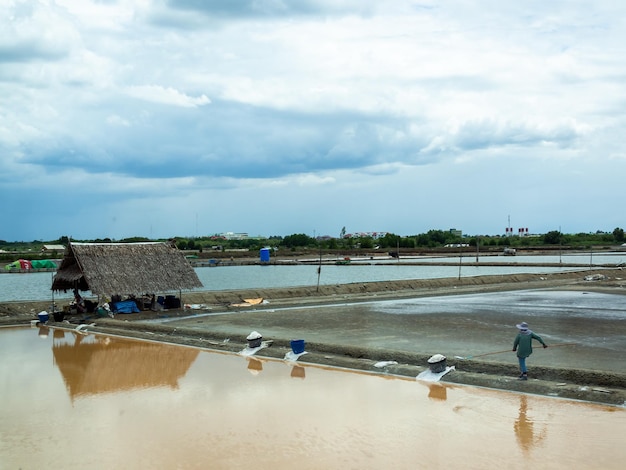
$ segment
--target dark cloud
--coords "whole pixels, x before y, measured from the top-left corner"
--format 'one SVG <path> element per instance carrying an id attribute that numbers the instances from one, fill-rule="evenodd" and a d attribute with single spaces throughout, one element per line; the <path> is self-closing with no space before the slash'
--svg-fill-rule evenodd
<path id="1" fill-rule="evenodd" d="M 554 144 L 560 147 L 570 147 L 579 136 L 575 129 L 567 125 L 557 125 L 544 128 L 523 123 L 516 123 L 508 122 L 502 123 L 490 120 L 472 121 L 464 124 L 452 138 L 455 147 L 461 151 L 511 146 L 533 146 L 548 143 Z"/>
<path id="2" fill-rule="evenodd" d="M 110 172 L 142 178 L 161 178 L 193 176 L 260 178 L 274 178 L 292 174 L 365 167 L 402 158 L 404 154 L 416 142 L 391 142 L 386 135 L 396 133 L 407 123 L 384 116 L 370 116 L 353 113 L 311 114 L 275 110 L 227 102 L 216 101 L 209 106 L 190 109 L 151 104 L 143 109 L 150 109 L 150 118 L 137 121 L 128 126 L 82 128 L 81 132 L 46 140 L 23 148 L 25 162 L 48 166 L 56 172 L 66 168 L 81 168 L 90 173 Z M 98 119 L 89 119 L 100 123 L 106 120 L 104 114 Z"/>
<path id="3" fill-rule="evenodd" d="M 297 2 L 293 2 L 294 5 L 288 5 L 282 2 L 259 2 L 255 0 L 168 0 L 167 4 L 170 8 L 197 11 L 213 16 L 232 17 L 280 16 L 287 14 L 306 12 L 310 7 L 311 2 L 305 1 Z"/>
<path id="4" fill-rule="evenodd" d="M 40 42 L 32 41 L 24 41 L 9 45 L 5 44 L 0 44 L 0 63 L 21 63 L 37 61 L 51 61 L 60 59 L 66 56 L 67 52 L 56 48 L 50 47 Z"/>
<path id="5" fill-rule="evenodd" d="M 244 0 L 166 0 L 162 8 L 154 8 L 148 13 L 147 22 L 159 27 L 190 30 L 217 29 L 225 22 L 253 20 L 271 21 L 275 19 L 337 16 L 352 15 L 370 16 L 376 7 L 376 2 L 369 0 L 345 0 L 340 2 L 329 0 L 267 1 Z"/>
<path id="6" fill-rule="evenodd" d="M 176 10 L 189 10 L 199 12 L 209 16 L 229 18 L 267 18 L 291 16 L 299 16 L 353 12 L 365 12 L 371 5 L 370 0 L 335 2 L 312 0 L 284 1 L 279 0 L 271 1 L 247 0 L 167 0 L 166 4 L 170 8 Z"/>

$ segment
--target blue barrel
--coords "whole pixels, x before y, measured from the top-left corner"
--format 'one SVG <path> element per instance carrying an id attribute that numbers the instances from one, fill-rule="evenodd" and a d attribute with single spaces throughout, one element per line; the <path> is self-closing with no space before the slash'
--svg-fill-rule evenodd
<path id="1" fill-rule="evenodd" d="M 262 248 L 260 251 L 260 262 L 263 263 L 269 263 L 270 261 L 270 248 Z"/>
<path id="2" fill-rule="evenodd" d="M 293 352 L 295 354 L 300 354 L 304 352 L 305 348 L 305 340 L 299 339 L 297 340 L 292 340 L 290 344 Z"/>

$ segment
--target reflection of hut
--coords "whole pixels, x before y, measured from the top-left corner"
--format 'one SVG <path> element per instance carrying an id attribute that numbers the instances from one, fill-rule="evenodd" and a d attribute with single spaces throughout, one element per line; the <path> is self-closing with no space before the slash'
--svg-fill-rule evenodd
<path id="1" fill-rule="evenodd" d="M 66 291 L 74 289 L 85 291 L 89 290 L 95 295 L 138 294 L 185 290 L 202 287 L 196 273 L 184 256 L 173 244 L 160 242 L 134 243 L 72 243 L 68 245 L 59 269 L 53 279 L 52 291 Z"/>
<path id="2" fill-rule="evenodd" d="M 178 382 L 186 373 L 200 351 L 194 349 L 128 340 L 112 340 L 100 337 L 81 337 L 74 343 L 66 341 L 53 343 L 53 354 L 55 362 L 62 375 L 71 398 L 80 396 L 131 390 L 150 387 L 169 387 L 174 389 L 178 387 Z"/>

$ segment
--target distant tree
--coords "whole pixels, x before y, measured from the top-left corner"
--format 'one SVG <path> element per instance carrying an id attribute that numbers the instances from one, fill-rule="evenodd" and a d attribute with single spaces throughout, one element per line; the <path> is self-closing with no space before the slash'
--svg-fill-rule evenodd
<path id="1" fill-rule="evenodd" d="M 405 237 L 400 239 L 400 247 L 405 248 L 415 248 L 416 246 L 415 237 Z"/>
<path id="2" fill-rule="evenodd" d="M 148 238 L 144 237 L 128 237 L 130 238 L 125 238 L 120 241 L 123 243 L 130 243 L 145 242 L 150 241 Z"/>
<path id="3" fill-rule="evenodd" d="M 429 246 L 441 246 L 446 244 L 448 240 L 449 233 L 445 232 L 441 230 L 430 230 L 426 233 L 429 239 Z"/>
<path id="4" fill-rule="evenodd" d="M 415 237 L 416 246 L 425 247 L 429 246 L 429 238 L 427 234 L 422 233 L 416 236 Z"/>
<path id="5" fill-rule="evenodd" d="M 374 245 L 373 238 L 371 237 L 360 237 L 357 239 L 358 245 L 359 243 L 360 248 L 367 249 L 372 249 Z"/>
<path id="6" fill-rule="evenodd" d="M 340 234 L 340 238 L 343 239 L 345 237 L 346 233 L 346 227 L 344 227 L 346 226 L 342 227 Z"/>
<path id="7" fill-rule="evenodd" d="M 196 244 L 194 240 L 192 239 L 188 241 L 187 245 L 187 249 L 192 250 L 196 249 Z"/>
<path id="8" fill-rule="evenodd" d="M 544 233 L 543 239 L 544 243 L 550 245 L 556 245 L 560 243 L 561 243 L 561 235 L 560 231 L 551 231 L 545 234 Z"/>
<path id="9" fill-rule="evenodd" d="M 390 233 L 386 233 L 383 237 L 379 239 L 379 245 L 383 248 L 396 248 L 399 243 L 400 239 L 401 238 L 397 235 Z"/>
<path id="10" fill-rule="evenodd" d="M 329 249 L 337 249 L 338 246 L 337 241 L 335 238 L 330 238 L 332 239 L 328 240 L 327 247 Z"/>
<path id="11" fill-rule="evenodd" d="M 283 245 L 290 248 L 301 247 L 306 247 L 312 245 L 316 245 L 316 241 L 312 238 L 304 234 L 294 234 L 284 237 L 283 241 Z"/>
<path id="12" fill-rule="evenodd" d="M 614 238 L 615 242 L 622 243 L 623 243 L 625 239 L 624 230 L 621 228 L 615 228 L 612 233 Z"/>
<path id="13" fill-rule="evenodd" d="M 520 244 L 522 246 L 532 246 L 533 242 L 533 240 L 527 237 L 523 237 L 522 239 L 521 237 Z"/>
<path id="14" fill-rule="evenodd" d="M 188 243 L 187 240 L 183 239 L 179 240 L 178 240 L 176 245 L 179 250 L 186 250 L 187 248 Z"/>

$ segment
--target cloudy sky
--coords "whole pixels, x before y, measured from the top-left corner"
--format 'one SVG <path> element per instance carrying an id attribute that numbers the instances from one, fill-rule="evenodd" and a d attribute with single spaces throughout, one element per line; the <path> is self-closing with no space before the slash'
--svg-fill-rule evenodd
<path id="1" fill-rule="evenodd" d="M 65 234 L 75 239 L 198 236 L 231 231 L 267 236 L 299 233 L 338 236 L 344 226 L 347 232 L 385 231 L 406 235 L 456 228 L 467 234 L 504 234 L 508 225 L 538 234 L 560 229 L 565 233 L 607 231 L 626 226 L 623 195 L 626 175 L 626 2 L 615 1 L 373 0 L 0 0 L 0 229 L 0 239 L 10 241 L 53 240 Z"/>

